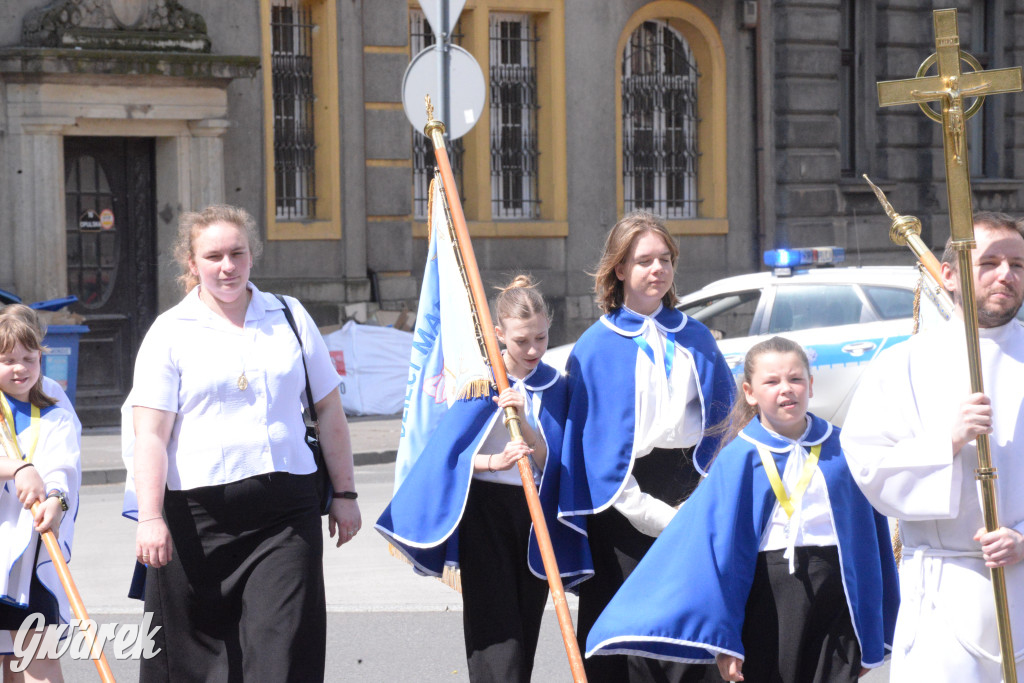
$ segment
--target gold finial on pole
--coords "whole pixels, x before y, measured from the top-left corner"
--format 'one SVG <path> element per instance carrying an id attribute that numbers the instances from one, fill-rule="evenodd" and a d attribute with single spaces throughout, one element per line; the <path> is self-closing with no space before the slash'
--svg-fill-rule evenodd
<path id="1" fill-rule="evenodd" d="M 917 217 L 900 215 L 893 207 L 882 190 L 871 181 L 867 174 L 861 174 L 872 189 L 891 221 L 889 236 L 894 243 L 903 246 L 908 246 L 935 282 L 941 288 L 942 282 L 939 261 L 920 237 L 922 230 L 922 223 Z M 953 305 L 949 302 L 950 310 Z"/>
<path id="2" fill-rule="evenodd" d="M 444 140 L 445 124 L 442 122 L 433 118 L 434 110 L 429 93 L 425 97 L 425 103 L 428 120 L 424 128 L 424 134 L 433 141 L 435 148 L 439 147 L 443 148 L 445 144 Z"/>

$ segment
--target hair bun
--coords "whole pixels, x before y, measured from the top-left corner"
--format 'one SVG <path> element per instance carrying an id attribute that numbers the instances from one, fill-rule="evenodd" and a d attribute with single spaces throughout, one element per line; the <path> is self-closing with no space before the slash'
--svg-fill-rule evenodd
<path id="1" fill-rule="evenodd" d="M 531 276 L 527 274 L 517 274 L 508 285 L 501 289 L 502 292 L 506 292 L 513 289 L 520 288 L 531 288 L 535 286 L 535 284 Z"/>

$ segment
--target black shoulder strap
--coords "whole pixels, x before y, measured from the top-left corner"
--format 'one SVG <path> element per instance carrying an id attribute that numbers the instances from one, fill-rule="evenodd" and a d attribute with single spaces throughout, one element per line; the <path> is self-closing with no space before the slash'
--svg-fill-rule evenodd
<path id="1" fill-rule="evenodd" d="M 292 312 L 282 295 L 277 294 L 273 295 L 282 303 L 285 317 L 298 342 L 300 350 L 300 357 L 302 361 L 306 383 L 305 390 L 310 418 L 314 426 L 318 426 L 318 419 L 312 396 L 309 380 L 308 370 L 305 359 L 303 347 Z"/>

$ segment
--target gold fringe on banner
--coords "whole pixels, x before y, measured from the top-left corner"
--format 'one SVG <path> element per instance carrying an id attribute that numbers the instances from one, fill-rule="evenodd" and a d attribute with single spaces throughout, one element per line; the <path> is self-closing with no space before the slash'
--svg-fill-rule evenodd
<path id="1" fill-rule="evenodd" d="M 437 579 L 450 588 L 461 594 L 461 573 L 459 569 L 445 564 L 442 576 Z M 388 543 L 388 550 L 390 554 L 408 564 L 412 564 L 405 555 L 395 548 L 393 544 Z"/>
<path id="2" fill-rule="evenodd" d="M 457 399 L 477 398 L 489 396 L 491 390 L 492 384 L 489 380 L 483 379 L 477 379 L 467 382 L 459 392 Z"/>

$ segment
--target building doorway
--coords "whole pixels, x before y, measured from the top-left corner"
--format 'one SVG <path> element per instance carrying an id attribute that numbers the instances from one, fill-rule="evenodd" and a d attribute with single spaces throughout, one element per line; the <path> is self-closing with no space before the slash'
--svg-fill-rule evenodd
<path id="1" fill-rule="evenodd" d="M 120 425 L 120 409 L 130 389 L 136 352 L 156 313 L 157 264 L 156 259 L 154 141 L 148 138 L 88 137 L 64 137 L 68 293 L 79 297 L 71 310 L 84 316 L 90 331 L 81 337 L 75 409 L 85 427 Z"/>

